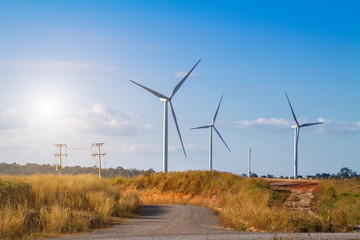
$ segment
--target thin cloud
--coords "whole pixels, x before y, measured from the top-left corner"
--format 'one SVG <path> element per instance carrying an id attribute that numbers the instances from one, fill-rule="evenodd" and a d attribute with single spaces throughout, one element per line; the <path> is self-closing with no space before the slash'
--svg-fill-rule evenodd
<path id="1" fill-rule="evenodd" d="M 201 151 L 208 148 L 205 148 L 197 145 L 191 144 L 184 144 L 185 151 L 188 153 L 189 152 L 196 152 Z M 170 153 L 174 153 L 183 154 L 183 150 L 181 145 L 170 145 L 169 147 L 169 151 Z"/>
<path id="2" fill-rule="evenodd" d="M 261 129 L 267 128 L 270 129 L 285 129 L 290 127 L 291 125 L 290 121 L 280 118 L 268 118 L 270 119 L 264 118 L 257 118 L 259 119 L 251 120 L 242 120 L 235 122 L 236 127 L 244 129 L 256 128 Z"/>
<path id="3" fill-rule="evenodd" d="M 26 126 L 24 119 L 18 110 L 14 108 L 10 109 L 0 109 L 0 129 L 14 129 Z"/>
<path id="4" fill-rule="evenodd" d="M 120 152 L 125 153 L 131 153 L 154 154 L 161 153 L 162 151 L 162 146 L 155 144 L 125 144 L 120 147 Z"/>
<path id="5" fill-rule="evenodd" d="M 322 122 L 328 124 L 333 122 L 333 121 L 328 119 L 322 118 L 318 118 L 318 122 Z"/>
<path id="6" fill-rule="evenodd" d="M 118 70 L 118 67 L 114 66 L 95 63 L 90 62 L 86 62 L 64 61 L 30 61 L 1 61 L 0 64 L 2 65 L 6 65 L 15 68 L 40 68 L 45 69 L 43 68 L 59 69 L 80 70 L 103 70 L 107 71 Z"/>
<path id="7" fill-rule="evenodd" d="M 120 147 L 120 152 L 125 153 L 129 153 L 148 154 L 159 154 L 163 152 L 163 150 L 162 145 L 158 144 L 125 144 Z M 182 146 L 180 145 L 169 145 L 168 147 L 169 153 L 176 154 L 183 154 Z M 195 152 L 200 150 L 204 150 L 204 147 L 202 147 L 195 145 L 191 144 L 188 144 L 184 145 L 186 152 Z"/>
<path id="8" fill-rule="evenodd" d="M 254 120 L 242 120 L 235 122 L 235 126 L 242 129 L 257 129 L 276 130 L 289 129 L 294 122 L 284 119 L 280 118 L 259 118 Z M 360 132 L 360 121 L 346 122 L 335 121 L 328 119 L 322 118 L 318 118 L 317 121 L 324 123 L 316 126 L 315 131 L 319 133 L 343 133 Z M 310 121 L 306 119 L 301 119 L 300 122 L 302 123 L 311 122 L 315 121 Z"/>
<path id="9" fill-rule="evenodd" d="M 74 131 L 79 131 L 92 132 L 104 135 L 115 136 L 134 136 L 146 132 L 153 131 L 154 129 L 151 124 L 146 124 L 140 127 L 133 124 L 136 119 L 136 115 L 129 113 L 116 111 L 109 108 L 99 103 L 95 103 L 90 105 L 87 109 L 80 110 L 76 116 L 69 118 L 64 121 L 64 127 L 71 129 Z"/>
<path id="10" fill-rule="evenodd" d="M 320 125 L 319 126 L 316 131 L 320 133 L 349 133 L 360 132 L 360 121 L 346 122 L 335 121 L 324 119 L 319 119 L 320 122 L 321 120 L 325 123 Z"/>

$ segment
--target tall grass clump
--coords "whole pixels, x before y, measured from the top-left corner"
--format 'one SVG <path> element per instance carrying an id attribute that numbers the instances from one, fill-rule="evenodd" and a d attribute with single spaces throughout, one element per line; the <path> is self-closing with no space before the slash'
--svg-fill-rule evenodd
<path id="1" fill-rule="evenodd" d="M 8 181 L 0 178 L 0 205 L 1 207 L 5 207 L 7 205 L 17 206 L 18 205 L 23 205 L 27 203 L 29 204 L 33 201 L 32 190 L 31 192 L 31 187 L 29 184 L 22 182 Z"/>
<path id="2" fill-rule="evenodd" d="M 158 173 L 145 174 L 136 178 L 122 178 L 120 177 L 110 180 L 114 183 L 128 189 L 128 191 L 137 191 L 143 203 L 148 204 L 190 204 L 203 206 L 207 207 L 217 213 L 223 226 L 238 230 L 249 231 L 268 231 L 272 232 L 281 231 L 295 232 L 322 231 L 322 224 L 320 220 L 312 216 L 308 216 L 304 213 L 291 213 L 282 205 L 291 192 L 280 190 L 275 190 L 271 188 L 268 182 L 263 179 L 257 178 L 244 178 L 234 174 L 214 171 L 188 171 L 184 172 Z"/>
<path id="3" fill-rule="evenodd" d="M 49 236 L 59 234 L 80 232 L 89 230 L 91 228 L 101 227 L 110 223 L 113 217 L 130 216 L 140 205 L 139 199 L 136 194 L 126 195 L 122 195 L 118 186 L 112 184 L 105 180 L 93 175 L 83 175 L 73 176 L 65 175 L 61 176 L 47 175 L 35 175 L 24 177 L 14 177 L 4 176 L 0 183 L 4 182 L 9 186 L 23 186 L 23 191 L 18 187 L 16 191 L 12 190 L 7 191 L 7 200 L 2 204 L 6 207 L 0 209 L 0 239 L 25 239 L 31 236 Z M 0 188 L 2 192 L 4 192 L 3 188 Z"/>
<path id="4" fill-rule="evenodd" d="M 356 226 L 360 224 L 360 179 L 344 179 L 342 180 L 323 180 L 321 183 L 321 187 L 319 192 L 315 196 L 315 206 L 316 210 L 321 218 L 328 223 L 329 231 L 339 231 L 344 232 L 353 230 Z"/>

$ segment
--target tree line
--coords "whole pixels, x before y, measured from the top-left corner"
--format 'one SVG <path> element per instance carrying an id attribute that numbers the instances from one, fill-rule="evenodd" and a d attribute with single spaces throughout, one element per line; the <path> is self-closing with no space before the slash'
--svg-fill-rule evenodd
<path id="1" fill-rule="evenodd" d="M 348 167 L 344 167 L 340 169 L 339 173 L 335 174 L 325 173 L 318 173 L 314 175 L 306 175 L 305 178 L 308 179 L 339 179 L 356 178 L 360 178 L 360 174 L 359 174 Z M 251 177 L 255 178 L 259 177 L 264 178 L 275 178 L 274 176 L 270 174 L 259 176 L 255 173 L 251 173 Z M 294 177 L 281 176 L 277 178 L 283 179 L 287 179 L 292 178 Z M 245 174 L 243 174 L 240 176 L 247 177 L 247 175 Z M 303 178 L 303 176 L 299 175 L 298 174 L 298 178 Z"/>
<path id="2" fill-rule="evenodd" d="M 9 163 L 0 163 L 0 175 L 22 175 L 45 174 L 59 174 L 56 170 L 56 165 L 44 164 L 28 163 L 24 165 L 19 164 L 15 163 L 7 164 Z M 119 176 L 127 177 L 131 177 L 144 174 L 145 172 L 149 173 L 156 172 L 152 169 L 145 170 L 131 169 L 125 169 L 119 166 L 120 167 L 114 168 L 102 169 L 102 176 L 109 178 Z M 98 169 L 96 166 L 92 167 L 68 166 L 62 168 L 62 174 L 76 175 L 83 174 L 98 174 Z"/>
<path id="3" fill-rule="evenodd" d="M 56 170 L 56 165 L 44 164 L 29 163 L 22 165 L 15 163 L 7 164 L 9 163 L 0 163 L 0 175 L 22 175 L 45 174 L 59 174 Z M 131 177 L 141 175 L 145 173 L 151 173 L 156 172 L 152 169 L 145 170 L 131 169 L 125 169 L 119 166 L 120 167 L 114 168 L 102 169 L 102 176 L 109 178 L 120 176 L 125 177 Z M 348 167 L 342 167 L 338 174 L 322 173 L 318 173 L 314 175 L 306 175 L 305 178 L 310 179 L 335 179 L 356 178 L 360 178 L 360 174 L 359 174 Z M 67 166 L 62 168 L 62 173 L 71 175 L 88 174 L 98 174 L 98 168 L 95 166 L 91 167 Z M 274 175 L 270 174 L 258 176 L 256 173 L 252 173 L 250 177 L 275 178 Z M 293 177 L 281 176 L 277 178 L 289 179 Z M 243 178 L 248 176 L 246 174 L 242 174 Z M 303 176 L 297 176 L 301 178 Z"/>

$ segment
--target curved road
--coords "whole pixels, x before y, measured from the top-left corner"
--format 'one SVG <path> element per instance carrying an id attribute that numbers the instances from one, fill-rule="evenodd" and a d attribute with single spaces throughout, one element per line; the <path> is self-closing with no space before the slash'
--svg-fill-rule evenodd
<path id="1" fill-rule="evenodd" d="M 203 207 L 180 205 L 146 205 L 140 212 L 141 217 L 132 219 L 120 224 L 115 225 L 112 229 L 96 231 L 90 233 L 58 238 L 52 238 L 52 240 L 67 240 L 72 239 L 97 240 L 101 239 L 116 240 L 153 240 L 158 239 L 163 240 L 167 239 L 184 240 L 217 239 L 221 240 L 250 239 L 275 239 L 279 238 L 294 239 L 360 239 L 360 233 L 311 233 L 310 235 L 306 233 L 297 233 L 293 234 L 283 233 L 276 234 L 262 233 L 254 233 L 231 231 L 221 227 L 219 225 L 217 216 L 212 213 L 207 209 Z"/>

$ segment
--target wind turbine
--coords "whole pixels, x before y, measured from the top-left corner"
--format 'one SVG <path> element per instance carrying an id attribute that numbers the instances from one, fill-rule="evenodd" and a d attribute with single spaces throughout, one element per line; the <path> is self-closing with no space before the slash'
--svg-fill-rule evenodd
<path id="1" fill-rule="evenodd" d="M 175 124 L 180 140 L 185 157 L 186 158 L 186 154 L 182 139 L 178 125 L 177 120 L 174 109 L 172 105 L 171 101 L 173 97 L 188 77 L 198 64 L 201 60 L 201 58 L 194 66 L 186 75 L 176 86 L 169 97 L 167 97 L 164 95 L 131 80 L 130 81 L 135 84 L 143 88 L 151 93 L 156 96 L 159 97 L 161 102 L 164 102 L 164 111 L 163 132 L 163 171 L 164 173 L 168 172 L 168 103 L 169 103 Z"/>
<path id="2" fill-rule="evenodd" d="M 223 98 L 223 94 L 221 98 L 215 114 L 213 119 L 212 124 L 198 127 L 192 128 L 191 129 L 191 130 L 198 129 L 209 128 L 209 170 L 212 170 L 212 130 L 214 129 L 227 148 L 230 152 L 231 154 L 231 151 L 226 143 L 215 126 L 215 123 L 220 106 Z"/>
<path id="3" fill-rule="evenodd" d="M 298 144 L 300 128 L 304 127 L 308 127 L 314 125 L 321 124 L 324 122 L 309 123 L 305 123 L 300 125 L 296 117 L 293 109 L 289 99 L 287 93 L 285 92 L 286 97 L 292 112 L 293 117 L 296 124 L 296 125 L 290 127 L 293 128 L 294 128 L 294 179 L 298 178 L 297 177 L 298 171 Z"/>

